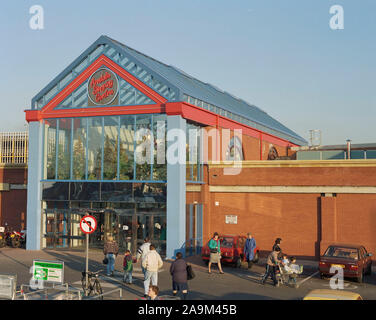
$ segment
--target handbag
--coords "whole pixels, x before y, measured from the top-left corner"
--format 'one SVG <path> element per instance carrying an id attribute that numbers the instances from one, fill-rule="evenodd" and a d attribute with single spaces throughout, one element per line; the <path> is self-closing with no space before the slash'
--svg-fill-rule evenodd
<path id="1" fill-rule="evenodd" d="M 108 259 L 106 256 L 103 260 L 103 264 L 106 264 L 104 265 L 108 264 Z"/>
<path id="2" fill-rule="evenodd" d="M 186 269 L 187 273 L 187 280 L 192 280 L 195 276 L 195 274 L 191 265 L 187 265 Z"/>

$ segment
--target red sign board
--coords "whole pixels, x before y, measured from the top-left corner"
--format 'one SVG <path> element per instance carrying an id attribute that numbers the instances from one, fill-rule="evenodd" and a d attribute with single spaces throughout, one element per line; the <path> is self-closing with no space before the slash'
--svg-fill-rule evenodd
<path id="1" fill-rule="evenodd" d="M 118 80 L 116 74 L 110 70 L 106 68 L 102 68 L 93 73 L 89 79 L 88 84 L 88 94 L 89 98 L 94 104 L 99 105 L 107 105 L 114 101 L 117 95 L 118 91 Z"/>

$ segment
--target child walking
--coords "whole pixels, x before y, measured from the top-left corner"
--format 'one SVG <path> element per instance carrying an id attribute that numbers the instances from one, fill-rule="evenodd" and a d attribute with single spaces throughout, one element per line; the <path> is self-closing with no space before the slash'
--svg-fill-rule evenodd
<path id="1" fill-rule="evenodd" d="M 127 284 L 132 284 L 132 277 L 133 265 L 132 256 L 130 252 L 130 250 L 126 250 L 123 263 L 124 276 L 123 281 L 124 282 Z"/>

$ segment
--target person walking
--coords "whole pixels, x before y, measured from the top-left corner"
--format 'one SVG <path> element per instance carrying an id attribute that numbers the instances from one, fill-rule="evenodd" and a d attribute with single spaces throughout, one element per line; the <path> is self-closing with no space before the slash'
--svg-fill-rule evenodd
<path id="1" fill-rule="evenodd" d="M 163 266 L 163 262 L 160 256 L 155 249 L 155 247 L 152 243 L 150 246 L 150 251 L 148 252 L 143 260 L 142 265 L 145 270 L 144 291 L 144 297 L 147 297 L 149 290 L 150 280 L 152 283 L 152 285 L 157 286 L 158 282 L 158 270 Z"/>
<path id="2" fill-rule="evenodd" d="M 176 296 L 178 291 L 182 291 L 183 295 L 183 300 L 186 300 L 188 292 L 187 275 L 187 264 L 183 258 L 182 252 L 178 252 L 176 255 L 176 260 L 171 264 L 170 269 L 170 273 L 172 276 L 172 284 L 173 296 Z"/>
<path id="3" fill-rule="evenodd" d="M 217 232 L 215 232 L 212 239 L 210 240 L 208 245 L 210 250 L 210 258 L 208 266 L 208 273 L 211 274 L 211 264 L 216 262 L 220 271 L 220 274 L 224 274 L 224 273 L 221 266 L 221 261 L 220 263 L 221 256 L 220 245 L 219 236 Z"/>
<path id="4" fill-rule="evenodd" d="M 278 259 L 278 255 L 280 252 L 280 248 L 276 247 L 269 255 L 267 259 L 266 270 L 266 271 L 262 278 L 261 283 L 261 284 L 265 284 L 265 282 L 269 276 L 270 275 L 273 281 L 274 286 L 278 288 L 278 282 L 276 278 L 276 269 L 278 266 L 279 261 Z"/>
<path id="5" fill-rule="evenodd" d="M 248 237 L 245 244 L 244 249 L 244 254 L 248 263 L 248 269 L 251 269 L 253 264 L 254 255 L 254 251 L 256 247 L 256 242 L 251 233 L 247 233 Z"/>
<path id="6" fill-rule="evenodd" d="M 123 268 L 124 272 L 123 281 L 124 282 L 131 285 L 132 283 L 132 282 L 133 262 L 132 257 L 130 250 L 126 250 L 124 257 L 123 264 Z"/>
<path id="7" fill-rule="evenodd" d="M 146 271 L 143 267 L 143 261 L 146 255 L 149 253 L 150 249 L 150 240 L 147 236 L 144 240 L 144 242 L 139 248 L 137 251 L 136 257 L 137 261 L 140 261 L 142 271 L 144 276 L 144 281 L 145 279 Z"/>
<path id="8" fill-rule="evenodd" d="M 119 248 L 117 243 L 114 240 L 112 235 L 109 235 L 106 242 L 104 246 L 104 250 L 103 251 L 108 260 L 107 267 L 107 276 L 114 276 L 115 260 L 118 253 Z"/>

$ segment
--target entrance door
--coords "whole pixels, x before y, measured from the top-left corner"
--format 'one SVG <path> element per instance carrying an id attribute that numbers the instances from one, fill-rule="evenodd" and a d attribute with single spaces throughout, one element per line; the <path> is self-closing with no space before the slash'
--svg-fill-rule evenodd
<path id="1" fill-rule="evenodd" d="M 69 246 L 70 225 L 69 220 L 70 216 L 68 210 L 60 209 L 46 209 L 45 212 L 45 228 L 46 248 L 68 248 Z"/>
<path id="2" fill-rule="evenodd" d="M 137 245 L 141 246 L 145 237 L 149 237 L 151 243 L 155 245 L 157 252 L 164 256 L 166 252 L 166 216 L 165 212 L 143 212 L 137 211 Z"/>

